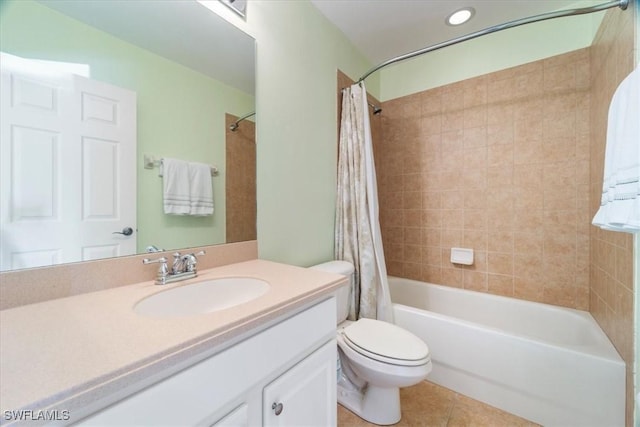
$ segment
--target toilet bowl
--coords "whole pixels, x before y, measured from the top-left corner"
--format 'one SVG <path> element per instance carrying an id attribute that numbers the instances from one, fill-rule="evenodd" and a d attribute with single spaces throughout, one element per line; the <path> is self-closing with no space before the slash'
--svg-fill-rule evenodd
<path id="1" fill-rule="evenodd" d="M 420 338 L 393 324 L 377 320 L 364 318 L 356 321 L 347 321 L 349 298 L 351 287 L 347 285 L 336 292 L 337 306 L 337 337 L 339 359 L 338 386 L 337 394 L 339 403 L 367 421 L 378 425 L 388 425 L 397 423 L 401 419 L 399 388 L 413 385 L 425 379 L 432 367 L 428 347 Z M 341 274 L 353 278 L 354 265 L 344 261 L 330 261 L 310 268 Z"/>

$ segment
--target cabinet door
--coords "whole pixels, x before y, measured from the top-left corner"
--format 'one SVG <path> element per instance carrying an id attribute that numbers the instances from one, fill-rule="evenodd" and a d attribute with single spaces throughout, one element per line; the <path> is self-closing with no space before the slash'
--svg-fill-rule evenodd
<path id="1" fill-rule="evenodd" d="M 337 414 L 336 393 L 336 361 L 337 353 L 336 340 L 331 340 L 265 387 L 263 393 L 263 418 L 265 426 L 335 426 Z"/>

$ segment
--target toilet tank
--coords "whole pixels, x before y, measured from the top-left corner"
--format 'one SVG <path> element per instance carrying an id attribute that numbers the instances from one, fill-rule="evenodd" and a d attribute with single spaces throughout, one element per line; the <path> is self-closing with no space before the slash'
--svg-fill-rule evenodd
<path id="1" fill-rule="evenodd" d="M 312 266 L 310 268 L 337 274 L 349 277 L 349 284 L 340 288 L 334 292 L 337 302 L 337 325 L 347 319 L 349 311 L 349 301 L 354 278 L 354 265 L 347 261 L 335 260 Z"/>

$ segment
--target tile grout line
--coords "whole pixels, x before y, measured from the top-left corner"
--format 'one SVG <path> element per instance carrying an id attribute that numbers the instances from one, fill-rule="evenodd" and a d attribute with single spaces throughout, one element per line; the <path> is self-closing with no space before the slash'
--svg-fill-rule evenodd
<path id="1" fill-rule="evenodd" d="M 446 420 L 446 425 L 444 426 L 448 426 L 450 422 L 451 418 L 451 416 L 455 407 L 458 402 L 458 393 L 451 391 L 452 395 L 452 403 L 449 409 Z"/>

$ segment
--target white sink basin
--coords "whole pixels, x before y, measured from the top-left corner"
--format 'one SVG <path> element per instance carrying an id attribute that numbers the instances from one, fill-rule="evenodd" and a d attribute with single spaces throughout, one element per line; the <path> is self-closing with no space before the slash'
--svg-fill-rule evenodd
<path id="1" fill-rule="evenodd" d="M 225 309 L 253 300 L 263 295 L 269 290 L 270 286 L 267 282 L 259 279 L 243 277 L 233 277 L 208 280 L 178 287 L 152 295 L 138 302 L 134 307 L 134 311 L 138 314 L 154 317 L 176 317 L 197 315 Z"/>

